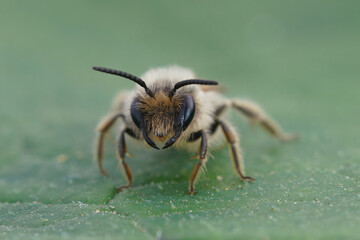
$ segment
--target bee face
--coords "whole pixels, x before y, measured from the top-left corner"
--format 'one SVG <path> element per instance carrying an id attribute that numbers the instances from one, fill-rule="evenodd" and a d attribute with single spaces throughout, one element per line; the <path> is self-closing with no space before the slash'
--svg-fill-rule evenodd
<path id="1" fill-rule="evenodd" d="M 131 106 L 131 117 L 137 127 L 139 128 L 143 135 L 145 141 L 151 146 L 155 148 L 158 148 L 155 143 L 164 144 L 163 148 L 166 148 L 174 144 L 181 134 L 188 126 L 191 122 L 195 113 L 195 106 L 193 98 L 187 94 L 178 94 L 174 96 L 169 96 L 169 94 L 161 90 L 152 96 L 143 95 L 136 97 Z"/>
<path id="2" fill-rule="evenodd" d="M 181 92 L 177 92 L 177 90 L 185 86 L 194 84 L 207 85 L 215 85 L 219 84 L 215 81 L 195 79 L 189 79 L 178 82 L 171 88 L 167 86 L 159 84 L 154 86 L 150 90 L 143 80 L 131 74 L 122 71 L 101 67 L 94 66 L 93 69 L 99 71 L 123 77 L 135 82 L 144 89 L 146 94 L 139 94 L 132 102 L 130 111 L 132 120 L 140 131 L 145 141 L 153 148 L 159 149 L 155 143 L 153 138 L 161 142 L 167 141 L 162 148 L 167 148 L 171 146 L 175 143 L 182 133 L 190 124 L 195 114 L 195 104 L 193 98 L 189 93 Z"/>

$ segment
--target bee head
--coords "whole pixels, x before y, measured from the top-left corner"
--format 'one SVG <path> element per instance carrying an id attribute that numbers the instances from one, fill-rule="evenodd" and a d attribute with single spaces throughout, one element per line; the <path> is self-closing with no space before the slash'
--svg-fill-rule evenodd
<path id="1" fill-rule="evenodd" d="M 184 80 L 177 83 L 171 88 L 156 88 L 156 91 L 151 91 L 142 79 L 125 72 L 101 67 L 93 67 L 93 69 L 99 71 L 124 77 L 135 82 L 145 89 L 145 94 L 139 94 L 132 102 L 130 111 L 133 122 L 141 132 L 144 139 L 151 147 L 159 149 L 155 142 L 160 142 L 164 143 L 163 149 L 172 146 L 186 129 L 194 118 L 195 112 L 195 103 L 193 98 L 190 94 L 184 93 L 176 94 L 176 91 L 181 87 L 192 84 L 213 85 L 217 85 L 217 81 L 213 81 L 194 79 Z"/>
<path id="2" fill-rule="evenodd" d="M 140 130 L 146 142 L 153 147 L 158 148 L 154 142 L 164 143 L 163 148 L 167 148 L 174 144 L 181 134 L 189 125 L 193 119 L 195 112 L 195 104 L 191 95 L 183 95 L 170 97 L 166 92 L 161 90 L 152 97 L 144 96 L 135 98 L 131 106 L 131 116 L 134 123 Z"/>

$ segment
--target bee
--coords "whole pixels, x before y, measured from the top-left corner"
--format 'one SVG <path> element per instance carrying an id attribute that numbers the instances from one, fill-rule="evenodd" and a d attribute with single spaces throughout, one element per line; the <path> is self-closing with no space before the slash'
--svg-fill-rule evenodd
<path id="1" fill-rule="evenodd" d="M 230 148 L 230 154 L 235 170 L 242 180 L 253 182 L 254 178 L 246 175 L 238 137 L 231 124 L 223 118 L 224 113 L 228 108 L 233 108 L 250 120 L 251 123 L 258 124 L 273 136 L 282 141 L 289 141 L 295 139 L 298 135 L 285 133 L 276 122 L 271 119 L 259 105 L 247 100 L 223 98 L 217 81 L 198 79 L 193 71 L 187 68 L 175 66 L 151 69 L 144 74 L 140 78 L 123 71 L 94 66 L 94 70 L 122 77 L 137 83 L 136 89 L 129 92 L 123 92 L 116 96 L 111 113 L 100 121 L 97 127 L 97 136 L 95 150 L 95 156 L 101 175 L 108 175 L 103 166 L 103 160 L 105 136 L 118 120 L 122 120 L 122 126 L 117 144 L 118 158 L 125 174 L 127 184 L 116 189 L 119 191 L 131 187 L 134 177 L 125 157 L 128 152 L 126 142 L 127 137 L 134 138 L 155 149 L 163 149 L 174 147 L 179 149 L 194 150 L 198 152 L 197 157 L 198 161 L 193 169 L 189 182 L 189 192 L 192 196 L 195 192 L 195 183 L 200 173 L 204 168 L 208 158 L 208 149 L 216 147 L 222 142 L 218 139 L 225 139 Z"/>

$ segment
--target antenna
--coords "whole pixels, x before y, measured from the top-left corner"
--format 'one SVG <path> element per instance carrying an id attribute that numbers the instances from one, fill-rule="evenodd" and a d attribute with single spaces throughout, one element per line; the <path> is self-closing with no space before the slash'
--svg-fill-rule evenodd
<path id="1" fill-rule="evenodd" d="M 140 78 L 126 72 L 121 71 L 103 67 L 95 66 L 94 65 L 93 70 L 94 70 L 110 74 L 120 76 L 124 78 L 128 79 L 138 84 L 145 89 L 146 93 L 150 96 L 154 98 L 154 94 L 151 91 L 147 86 L 145 82 L 141 79 Z"/>

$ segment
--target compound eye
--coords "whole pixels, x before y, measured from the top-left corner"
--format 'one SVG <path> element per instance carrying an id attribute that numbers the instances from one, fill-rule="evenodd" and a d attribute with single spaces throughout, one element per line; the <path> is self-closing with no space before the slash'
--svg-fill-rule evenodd
<path id="1" fill-rule="evenodd" d="M 192 120 L 194 116 L 195 112 L 195 104 L 193 99 L 190 95 L 186 95 L 184 99 L 184 110 L 183 108 L 184 114 L 184 123 L 182 129 L 184 130 L 188 127 Z"/>
<path id="2" fill-rule="evenodd" d="M 136 125 L 140 130 L 142 126 L 143 118 L 142 113 L 137 109 L 138 99 L 136 99 L 132 102 L 131 107 L 131 117 L 135 125 Z"/>

